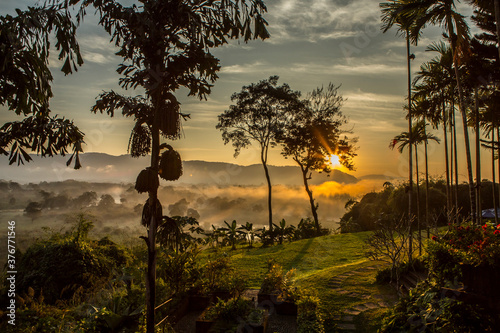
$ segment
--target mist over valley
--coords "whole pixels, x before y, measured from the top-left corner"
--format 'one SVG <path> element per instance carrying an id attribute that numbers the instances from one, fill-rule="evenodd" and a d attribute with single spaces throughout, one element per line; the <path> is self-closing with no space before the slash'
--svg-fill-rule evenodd
<path id="1" fill-rule="evenodd" d="M 142 208 L 148 194 L 139 194 L 134 188 L 135 177 L 147 163 L 147 157 L 136 159 L 126 155 L 114 156 L 98 153 L 87 153 L 82 155 L 82 169 L 76 170 L 66 167 L 67 157 L 41 158 L 33 156 L 34 161 L 20 166 L 9 166 L 6 157 L 0 158 L 0 170 L 4 180 L 0 181 L 0 219 L 17 221 L 19 233 L 31 237 L 39 237 L 41 228 L 56 230 L 63 229 L 76 214 L 83 213 L 90 216 L 95 226 L 93 232 L 100 235 L 107 235 L 120 241 L 137 238 L 144 233 L 144 227 L 140 224 Z M 184 161 L 183 165 L 184 175 L 176 182 L 161 182 L 158 195 L 163 207 L 163 215 L 174 216 L 188 216 L 196 218 L 204 229 L 222 225 L 235 219 L 240 225 L 250 221 L 256 228 L 268 225 L 267 188 L 261 165 L 243 166 L 227 163 L 196 161 Z M 334 169 L 330 174 L 313 173 L 310 184 L 319 207 L 318 214 L 323 228 L 338 229 L 338 221 L 345 211 L 345 202 L 352 198 L 357 198 L 368 192 L 379 189 L 386 179 L 378 177 L 371 177 L 360 180 L 353 176 Z M 270 166 L 270 173 L 273 184 L 273 219 L 276 223 L 283 219 L 289 224 L 297 225 L 300 220 L 311 216 L 310 204 L 303 186 L 299 168 L 292 166 Z"/>

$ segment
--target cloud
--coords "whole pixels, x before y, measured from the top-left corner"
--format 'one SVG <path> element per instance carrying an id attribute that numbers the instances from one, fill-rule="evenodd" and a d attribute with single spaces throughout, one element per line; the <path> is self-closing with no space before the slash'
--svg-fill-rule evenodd
<path id="1" fill-rule="evenodd" d="M 318 38 L 322 40 L 329 39 L 335 39 L 333 40 L 351 37 L 353 37 L 359 34 L 358 32 L 354 31 L 334 31 L 332 32 L 328 32 L 320 34 L 319 34 Z"/>
<path id="2" fill-rule="evenodd" d="M 366 92 L 359 89 L 353 91 L 347 91 L 342 95 L 348 100 L 349 104 L 355 104 L 368 103 L 372 104 L 374 102 L 378 102 L 396 104 L 401 104 L 404 99 L 401 95 L 387 94 L 379 94 L 370 92 Z"/>
<path id="3" fill-rule="evenodd" d="M 245 64 L 241 64 L 226 66 L 222 67 L 221 72 L 227 74 L 245 74 L 252 73 L 257 71 L 261 71 L 266 67 L 264 63 L 260 61 L 255 61 L 257 62 Z"/>
<path id="4" fill-rule="evenodd" d="M 403 66 L 393 66 L 385 64 L 375 64 L 377 63 L 369 64 L 356 64 L 349 65 L 335 64 L 332 68 L 336 73 L 346 75 L 357 75 L 380 74 L 403 73 L 407 69 Z"/>
<path id="5" fill-rule="evenodd" d="M 348 35 L 352 36 L 356 31 L 365 30 L 368 24 L 378 24 L 379 16 L 379 12 L 378 3 L 370 0 L 351 1 L 313 0 L 304 1 L 290 0 L 283 0 L 269 5 L 268 20 L 270 24 L 269 29 L 272 37 L 270 43 L 282 43 L 288 41 L 316 41 L 324 39 L 337 39 Z"/>
<path id="6" fill-rule="evenodd" d="M 100 64 L 105 64 L 116 63 L 116 59 L 115 57 L 111 57 L 107 55 L 95 52 L 84 51 L 82 55 L 83 58 L 85 62 L 90 62 Z"/>
<path id="7" fill-rule="evenodd" d="M 115 55 L 118 50 L 110 40 L 109 36 L 102 36 L 94 34 L 89 35 L 84 35 L 78 38 L 82 54 L 84 61 L 93 63 L 102 64 L 114 64 L 118 63 L 120 58 Z"/>
<path id="8" fill-rule="evenodd" d="M 85 35 L 77 39 L 82 49 L 98 50 L 103 51 L 110 53 L 114 52 L 114 48 L 117 50 L 113 43 L 110 42 L 109 36 L 104 36 L 92 34 L 90 35 Z"/>
<path id="9" fill-rule="evenodd" d="M 311 74 L 329 74 L 353 76 L 378 75 L 384 75 L 398 73 L 405 73 L 406 68 L 403 66 L 397 66 L 380 63 L 361 63 L 358 62 L 345 65 L 343 64 L 329 64 L 307 63 L 296 63 L 292 64 L 290 70 L 296 72 Z"/>
<path id="10" fill-rule="evenodd" d="M 108 174 L 114 172 L 115 172 L 116 169 L 114 165 L 106 165 L 106 166 L 99 168 L 95 169 L 95 172 Z"/>

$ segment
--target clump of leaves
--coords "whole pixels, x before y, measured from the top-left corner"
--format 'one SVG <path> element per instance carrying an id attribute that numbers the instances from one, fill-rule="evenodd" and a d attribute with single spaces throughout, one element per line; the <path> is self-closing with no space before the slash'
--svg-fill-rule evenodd
<path id="1" fill-rule="evenodd" d="M 239 319 L 247 318 L 253 309 L 253 305 L 251 301 L 245 298 L 238 297 L 236 298 L 232 298 L 227 301 L 221 300 L 219 299 L 217 303 L 207 309 L 204 313 L 202 317 L 205 320 L 214 321 L 219 319 L 229 321 L 235 321 Z"/>
<path id="2" fill-rule="evenodd" d="M 266 274 L 262 283 L 260 292 L 264 294 L 279 294 L 282 298 L 286 299 L 293 298 L 294 293 L 295 289 L 294 287 L 293 278 L 295 273 L 295 269 L 291 269 L 291 270 L 285 273 L 282 266 L 272 259 L 268 261 L 268 270 Z"/>
<path id="3" fill-rule="evenodd" d="M 456 295 L 445 293 L 441 287 L 435 283 L 427 282 L 418 285 L 415 289 L 411 290 L 409 295 L 404 297 L 399 300 L 395 307 L 388 312 L 383 321 L 381 332 L 393 332 L 397 331 L 414 332 L 427 330 L 429 328 L 436 332 L 495 332 L 493 320 L 493 316 L 476 304 L 468 304 L 457 299 Z"/>
<path id="4" fill-rule="evenodd" d="M 298 307 L 297 328 L 297 332 L 300 333 L 312 332 L 321 333 L 325 332 L 324 325 L 324 320 L 320 308 L 320 301 L 318 297 L 309 295 L 304 295 L 299 299 L 297 303 Z"/>

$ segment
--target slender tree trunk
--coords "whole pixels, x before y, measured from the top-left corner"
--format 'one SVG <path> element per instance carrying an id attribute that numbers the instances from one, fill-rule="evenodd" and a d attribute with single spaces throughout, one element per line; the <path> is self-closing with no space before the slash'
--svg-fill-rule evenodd
<path id="1" fill-rule="evenodd" d="M 450 164 L 451 162 L 450 175 L 451 178 L 450 183 L 451 187 L 450 188 L 451 192 L 452 208 L 452 216 L 453 222 L 456 222 L 457 209 L 456 202 L 456 198 L 455 175 L 455 161 L 454 157 L 455 155 L 455 151 L 454 128 L 454 109 L 453 102 L 451 102 L 449 113 L 450 138 Z"/>
<path id="2" fill-rule="evenodd" d="M 492 152 L 491 156 L 492 164 L 492 184 L 493 188 L 492 191 L 493 203 L 495 218 L 495 224 L 498 225 L 498 214 L 497 210 L 498 206 L 497 207 L 496 188 L 496 180 L 495 159 L 495 148 L 494 150 L 495 144 L 495 140 L 494 142 L 495 134 L 495 128 L 492 128 L 491 135 L 491 140 Z M 498 141 L 498 136 L 497 139 Z"/>
<path id="3" fill-rule="evenodd" d="M 450 223 L 450 213 L 452 205 L 451 195 L 450 182 L 450 169 L 449 162 L 448 143 L 447 128 L 448 124 L 447 115 L 444 98 L 443 97 L 443 102 L 442 109 L 444 125 L 443 123 L 444 144 L 445 152 L 446 184 L 446 188 L 447 204 L 446 215 L 447 223 Z"/>
<path id="4" fill-rule="evenodd" d="M 422 253 L 421 230 L 421 226 L 420 205 L 420 196 L 419 175 L 418 154 L 418 150 L 416 144 L 415 146 L 415 157 L 416 179 L 416 199 L 417 221 L 418 239 L 419 251 L 419 255 L 420 257 Z"/>
<path id="5" fill-rule="evenodd" d="M 299 163 L 302 172 L 303 180 L 306 192 L 308 195 L 312 213 L 315 224 L 317 235 L 319 235 L 321 230 L 320 228 L 319 221 L 317 213 L 317 206 L 315 203 L 312 192 L 309 188 L 308 184 L 308 180 L 311 178 L 308 175 L 309 169 L 305 168 Z"/>
<path id="6" fill-rule="evenodd" d="M 479 116 L 478 93 L 477 85 L 474 89 L 475 111 L 475 124 L 476 156 L 476 195 L 477 221 L 480 225 L 482 223 L 482 219 L 481 196 L 481 177 L 480 154 L 480 137 Z"/>
<path id="7" fill-rule="evenodd" d="M 413 172 L 412 149 L 413 142 L 412 133 L 412 109 L 411 76 L 411 59 L 410 46 L 409 29 L 406 29 L 406 38 L 407 60 L 408 91 L 408 112 L 409 154 L 409 174 L 408 201 L 409 199 L 408 208 L 409 237 L 408 249 L 409 255 L 409 263 L 412 263 L 413 242 L 412 225 L 413 218 L 412 203 L 413 181 Z"/>
<path id="8" fill-rule="evenodd" d="M 270 178 L 269 171 L 267 165 L 267 151 L 268 153 L 267 147 L 262 147 L 261 152 L 261 161 L 264 169 L 268 187 L 268 211 L 269 223 L 269 227 L 271 238 L 271 242 L 273 242 L 273 235 L 272 231 L 273 229 L 272 208 L 272 186 Z"/>
<path id="9" fill-rule="evenodd" d="M 459 98 L 459 108 L 461 115 L 464 134 L 465 148 L 466 155 L 467 173 L 469 185 L 470 202 L 472 222 L 476 224 L 476 202 L 474 184 L 472 170 L 471 153 L 466 110 L 464 102 L 464 98 L 462 88 L 461 80 L 459 72 L 459 66 L 458 61 L 456 55 L 456 46 L 455 35 L 453 29 L 453 25 L 451 21 L 451 17 L 449 15 L 448 20 L 448 28 L 454 67 L 455 77 L 456 80 Z"/>
<path id="10" fill-rule="evenodd" d="M 459 210 L 458 199 L 459 188 L 458 169 L 458 163 L 457 146 L 456 123 L 455 111 L 454 102 L 452 102 L 452 106 L 453 136 L 453 148 L 454 156 L 453 154 L 454 164 L 454 168 L 455 168 L 454 172 L 455 184 L 454 188 L 455 212 L 455 223 L 459 222 L 458 221 L 458 215 L 460 214 Z"/>
<path id="11" fill-rule="evenodd" d="M 425 219 L 427 235 L 427 238 L 430 238 L 430 232 L 429 211 L 429 182 L 428 161 L 428 143 L 426 129 L 426 125 L 425 123 L 424 130 L 424 134 L 426 139 L 424 142 L 425 164 L 425 180 L 426 184 L 425 195 Z M 425 117 L 424 120 L 425 122 Z"/>
<path id="12" fill-rule="evenodd" d="M 147 333 L 154 333 L 155 325 L 155 320 L 156 292 L 156 235 L 158 224 L 156 213 L 157 211 L 157 187 L 155 189 L 149 192 L 149 202 L 151 214 L 151 220 L 148 231 L 147 243 L 148 247 L 148 262 L 146 284 L 146 311 L 147 309 L 146 319 Z M 159 121 L 159 116 L 158 108 L 156 108 L 151 132 L 152 136 L 151 165 L 151 169 L 158 171 L 159 157 L 159 129 L 158 125 Z M 155 105 L 162 105 L 160 103 Z"/>
<path id="13" fill-rule="evenodd" d="M 494 0 L 494 6 L 496 25 L 497 41 L 499 57 L 500 60 L 500 0 Z"/>

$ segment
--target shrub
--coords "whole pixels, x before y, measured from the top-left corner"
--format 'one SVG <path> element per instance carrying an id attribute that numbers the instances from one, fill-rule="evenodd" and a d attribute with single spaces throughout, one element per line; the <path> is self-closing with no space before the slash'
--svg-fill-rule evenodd
<path id="1" fill-rule="evenodd" d="M 462 275 L 460 267 L 460 262 L 462 262 L 462 258 L 461 254 L 445 244 L 436 242 L 430 242 L 427 248 L 428 256 L 428 265 L 430 273 L 435 279 L 441 283 L 448 281 L 460 281 Z"/>
<path id="2" fill-rule="evenodd" d="M 201 268 L 197 261 L 197 257 L 199 253 L 198 248 L 190 248 L 183 252 L 178 252 L 162 249 L 158 251 L 158 276 L 165 280 L 170 286 L 173 293 L 177 293 L 187 291 L 200 278 L 201 272 Z"/>
<path id="3" fill-rule="evenodd" d="M 293 277 L 295 273 L 294 268 L 286 273 L 284 273 L 282 266 L 272 259 L 268 261 L 268 269 L 265 276 L 261 286 L 260 292 L 264 294 L 271 294 L 276 293 L 281 295 L 285 299 L 290 298 L 287 296 L 291 296 L 293 292 Z"/>
<path id="4" fill-rule="evenodd" d="M 456 278 L 461 276 L 460 263 L 470 264 L 476 266 L 483 266 L 500 267 L 500 225 L 488 224 L 481 226 L 477 226 L 469 224 L 451 226 L 449 230 L 444 236 L 439 237 L 434 236 L 428 246 L 429 260 L 429 268 L 436 278 L 441 281 L 447 280 L 452 281 Z"/>
<path id="5" fill-rule="evenodd" d="M 441 291 L 441 287 L 437 284 L 423 283 L 411 291 L 409 295 L 400 299 L 394 308 L 389 311 L 384 318 L 380 332 L 417 332 L 430 330 L 434 332 L 491 332 L 495 330 L 491 314 L 488 313 L 475 304 L 468 304 L 449 297 Z"/>
<path id="6" fill-rule="evenodd" d="M 219 299 L 217 303 L 210 307 L 204 312 L 203 319 L 206 320 L 210 320 L 214 321 L 219 319 L 229 321 L 236 321 L 239 319 L 246 318 L 251 312 L 253 308 L 253 305 L 251 301 L 247 299 L 238 297 L 239 298 L 232 298 L 227 301 L 221 300 Z"/>
<path id="7" fill-rule="evenodd" d="M 126 252 L 107 238 L 97 242 L 86 239 L 92 227 L 92 222 L 86 220 L 81 214 L 75 228 L 69 233 L 62 235 L 57 233 L 47 240 L 38 241 L 28 248 L 26 252 L 21 255 L 17 265 L 18 271 L 18 290 L 25 291 L 32 287 L 36 292 L 43 291 L 46 303 L 53 304 L 58 300 L 68 300 L 82 295 L 82 291 L 91 292 L 101 287 L 109 281 L 114 270 L 128 262 Z"/>
<path id="8" fill-rule="evenodd" d="M 297 333 L 321 333 L 325 332 L 324 326 L 324 322 L 319 306 L 320 302 L 318 297 L 312 296 L 306 296 L 301 296 L 297 303 L 298 307 L 297 328 Z"/>

